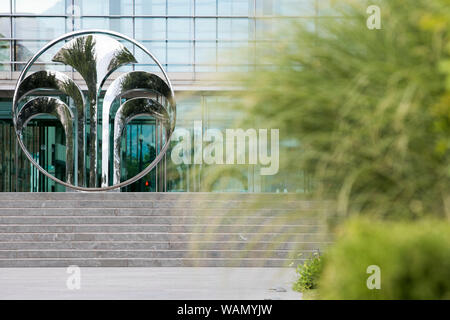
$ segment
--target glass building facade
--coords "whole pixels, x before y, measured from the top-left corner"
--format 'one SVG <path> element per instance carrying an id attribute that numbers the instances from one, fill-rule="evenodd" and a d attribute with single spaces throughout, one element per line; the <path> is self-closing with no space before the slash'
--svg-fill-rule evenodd
<path id="1" fill-rule="evenodd" d="M 285 21 L 301 19 L 315 29 L 320 18 L 330 15 L 329 0 L 105 0 L 101 1 L 83 0 L 1 0 L 0 5 L 0 192 L 11 191 L 65 191 L 58 185 L 35 170 L 18 149 L 11 119 L 12 96 L 18 76 L 29 58 L 49 41 L 68 32 L 86 29 L 106 29 L 124 34 L 144 44 L 163 65 L 173 83 L 177 100 L 177 128 L 184 128 L 192 132 L 194 121 L 201 121 L 203 130 L 232 128 L 239 115 L 238 111 L 230 111 L 225 107 L 230 102 L 226 93 L 234 88 L 232 83 L 212 79 L 214 74 L 255 69 L 259 43 L 278 40 L 267 36 Z M 296 177 L 283 177 L 283 171 L 275 176 L 259 176 L 257 165 L 236 165 L 229 168 L 227 178 L 222 181 L 220 176 L 214 181 L 204 178 L 211 175 L 208 166 L 198 165 L 173 165 L 168 155 L 161 165 L 141 181 L 127 187 L 121 191 L 175 191 L 308 192 L 312 185 L 306 173 L 300 171 Z M 53 119 L 42 119 L 31 122 L 27 129 L 27 145 L 31 153 L 47 171 L 58 177 L 64 174 L 64 134 L 59 124 Z M 124 178 L 132 176 L 153 159 L 158 150 L 156 126 L 148 119 L 139 119 L 128 125 L 124 139 L 127 148 L 122 160 L 125 164 Z M 32 71 L 48 69 L 66 72 L 76 78 L 71 69 L 51 62 L 51 57 L 57 52 L 49 50 L 33 67 Z M 135 68 L 153 72 L 157 70 L 156 65 L 146 60 L 136 48 L 128 46 L 140 63 L 120 70 L 127 71 Z M 244 60 L 240 52 L 241 47 L 250 48 Z"/>

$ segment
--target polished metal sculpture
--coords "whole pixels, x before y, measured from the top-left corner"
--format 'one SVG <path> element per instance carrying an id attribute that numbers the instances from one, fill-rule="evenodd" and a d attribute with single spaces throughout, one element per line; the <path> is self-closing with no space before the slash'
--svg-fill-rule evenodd
<path id="1" fill-rule="evenodd" d="M 103 102 L 103 121 L 102 132 L 103 136 L 102 141 L 102 188 L 109 184 L 108 178 L 109 166 L 108 156 L 109 144 L 109 125 L 105 125 L 105 121 L 109 121 L 111 108 L 112 103 L 120 97 L 137 91 L 144 100 L 140 100 L 133 99 L 133 104 L 127 107 L 121 106 L 117 112 L 117 114 L 125 112 L 133 112 L 135 116 L 143 115 L 147 114 L 161 120 L 165 125 L 169 124 L 173 127 L 167 127 L 166 131 L 171 133 L 174 129 L 175 122 L 165 121 L 175 117 L 175 106 L 173 94 L 171 88 L 161 78 L 154 74 L 138 71 L 130 72 L 120 76 L 112 82 L 106 92 Z M 116 143 L 117 130 L 121 130 L 117 138 L 121 137 L 123 129 L 126 124 L 124 121 L 128 122 L 132 120 L 129 115 L 125 115 L 125 118 L 115 116 L 114 139 L 114 180 L 114 184 L 118 183 L 120 178 L 120 167 L 119 150 L 120 146 L 119 139 Z M 164 105 L 159 109 L 164 110 L 165 118 L 162 118 L 155 113 L 147 112 L 138 101 L 150 104 L 159 104 L 159 102 L 150 100 L 143 98 L 147 96 L 161 95 Z M 138 108 L 143 112 L 138 113 Z M 130 106 L 134 110 L 129 110 Z"/>
<path id="2" fill-rule="evenodd" d="M 25 78 L 20 84 L 17 89 L 19 100 L 23 97 L 29 96 L 39 90 L 43 89 L 62 93 L 73 99 L 76 110 L 75 114 L 78 116 L 77 123 L 77 136 L 76 141 L 78 169 L 77 172 L 77 180 L 79 185 L 84 185 L 85 151 L 85 137 L 84 132 L 85 128 L 84 121 L 84 112 L 85 100 L 81 88 L 71 79 L 63 73 L 54 71 L 38 71 Z M 73 172 L 73 150 L 70 150 L 74 147 L 72 137 L 67 135 L 67 128 L 64 127 L 66 134 L 66 173 Z M 31 116 L 21 120 L 19 119 L 25 114 L 23 110 L 25 106 L 19 111 L 18 120 L 25 124 L 33 118 Z M 51 114 L 50 112 L 42 112 L 47 107 L 43 105 L 40 108 L 39 105 L 34 107 L 40 114 L 44 113 Z M 18 123 L 17 128 L 20 135 L 25 126 L 22 126 Z M 71 179 L 67 178 L 67 182 L 74 183 Z M 68 143 L 70 143 L 70 148 Z"/>
<path id="3" fill-rule="evenodd" d="M 175 126 L 176 108 L 173 89 L 167 74 L 158 61 L 143 45 L 130 38 L 115 32 L 100 30 L 88 30 L 70 33 L 54 40 L 45 46 L 29 60 L 19 77 L 14 95 L 12 111 L 14 125 L 19 144 L 27 158 L 47 177 L 69 188 L 82 191 L 104 191 L 120 188 L 136 181 L 152 170 L 163 157 L 168 148 L 170 139 Z M 163 125 L 165 141 L 156 157 L 142 172 L 125 181 L 120 182 L 120 141 L 125 127 L 132 119 L 144 115 L 152 117 Z M 49 114 L 55 116 L 63 126 L 66 137 L 66 181 L 60 180 L 46 171 L 33 159 L 23 142 L 23 131 L 28 121 L 40 114 Z M 97 131 L 99 103 L 103 85 L 108 77 L 121 66 L 138 63 L 133 54 L 116 38 L 128 41 L 145 52 L 160 68 L 164 80 L 155 74 L 141 71 L 133 71 L 121 75 L 114 80 L 106 91 L 102 107 L 102 162 L 101 187 L 97 186 L 98 141 Z M 54 56 L 52 60 L 71 67 L 82 76 L 87 88 L 87 100 L 80 88 L 73 80 L 63 73 L 55 71 L 39 71 L 27 76 L 29 69 L 41 55 L 56 44 L 71 38 Z M 113 162 L 113 185 L 109 181 L 110 125 L 114 131 Z M 73 110 L 59 98 L 49 96 L 29 98 L 43 92 L 66 96 L 72 99 L 74 106 Z M 120 106 L 115 115 L 111 115 L 111 107 L 114 101 L 120 101 Z M 86 129 L 89 125 L 89 150 L 86 156 L 87 135 Z M 86 157 L 89 161 L 89 178 L 86 177 Z M 77 162 L 73 161 L 75 152 Z"/>
<path id="4" fill-rule="evenodd" d="M 72 112 L 67 105 L 58 99 L 50 97 L 37 97 L 25 103 L 19 112 L 17 119 L 17 128 L 21 135 L 24 127 L 26 127 L 27 123 L 35 117 L 42 114 L 49 114 L 55 116 L 62 124 L 65 132 L 66 140 L 66 178 L 68 183 L 73 183 L 73 122 L 74 118 Z"/>

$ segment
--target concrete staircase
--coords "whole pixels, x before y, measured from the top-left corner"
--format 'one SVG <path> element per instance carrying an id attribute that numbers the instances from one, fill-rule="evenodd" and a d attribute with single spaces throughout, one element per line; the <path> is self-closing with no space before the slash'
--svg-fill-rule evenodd
<path id="1" fill-rule="evenodd" d="M 65 267 L 71 265 L 90 267 L 223 266 L 254 267 L 259 266 L 274 267 L 294 265 L 301 262 L 313 252 L 326 246 L 331 240 L 315 213 L 323 210 L 317 203 L 300 199 L 296 194 L 243 194 L 197 193 L 73 193 L 0 193 L 0 267 Z"/>

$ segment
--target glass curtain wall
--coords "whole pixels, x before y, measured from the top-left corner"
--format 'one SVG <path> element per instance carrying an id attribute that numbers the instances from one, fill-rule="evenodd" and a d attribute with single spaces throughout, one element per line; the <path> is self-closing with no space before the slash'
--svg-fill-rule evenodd
<path id="1" fill-rule="evenodd" d="M 253 46 L 259 41 L 276 41 L 276 39 L 264 39 L 266 32 L 277 28 L 279 24 L 287 19 L 303 19 L 313 26 L 317 18 L 329 14 L 329 0 L 107 0 L 103 1 L 81 0 L 2 0 L 0 6 L 0 65 L 2 71 L 19 71 L 31 55 L 49 41 L 67 32 L 84 29 L 106 29 L 119 32 L 143 42 L 165 66 L 169 72 L 185 72 L 189 73 L 227 71 L 239 67 L 243 69 L 255 63 L 251 57 L 237 66 L 230 65 L 230 61 L 221 61 L 220 57 L 233 49 L 247 45 Z"/>
<path id="2" fill-rule="evenodd" d="M 206 79 L 209 74 L 232 71 L 244 71 L 255 67 L 255 54 L 258 50 L 258 44 L 277 40 L 267 36 L 271 30 L 276 30 L 283 21 L 300 19 L 315 29 L 321 18 L 330 16 L 329 0 L 109 0 L 102 1 L 82 0 L 2 0 L 0 5 L 0 84 L 9 84 L 12 89 L 0 92 L 0 191 L 63 191 L 40 175 L 23 156 L 17 148 L 10 115 L 13 83 L 29 58 L 47 42 L 67 32 L 84 29 L 106 29 L 120 32 L 141 42 L 152 52 L 163 65 L 175 86 L 177 98 L 177 128 L 184 128 L 193 134 L 194 121 L 202 121 L 202 132 L 208 129 L 224 130 L 234 126 L 240 112 L 230 112 L 226 106 L 231 102 L 225 92 L 196 86 L 189 88 L 189 83 Z M 161 166 L 139 182 L 126 188 L 121 191 L 183 191 L 306 192 L 312 187 L 307 175 L 300 172 L 298 177 L 281 177 L 260 176 L 258 167 L 251 165 L 237 165 L 230 167 L 227 174 L 232 178 L 210 182 L 211 167 L 202 165 L 173 165 L 169 154 Z M 129 177 L 152 160 L 158 149 L 157 136 L 157 125 L 148 119 L 134 120 L 127 128 L 123 141 L 122 161 L 126 164 L 122 173 L 123 179 Z M 54 170 L 55 174 L 63 176 L 63 160 L 56 157 L 63 154 L 63 135 L 56 120 L 46 119 L 30 123 L 30 144 L 36 146 L 32 154 L 50 170 Z M 38 61 L 32 70 L 46 69 L 46 65 L 58 48 L 44 54 L 46 63 Z M 140 70 L 157 71 L 155 64 L 139 65 Z M 240 47 L 250 47 L 248 56 L 241 60 Z M 41 150 L 39 142 L 44 140 L 52 146 L 49 150 Z M 136 55 L 137 61 L 141 60 L 138 51 L 129 47 Z M 177 89 L 177 83 L 184 87 L 183 92 Z M 61 71 L 70 71 L 67 67 L 61 66 Z"/>

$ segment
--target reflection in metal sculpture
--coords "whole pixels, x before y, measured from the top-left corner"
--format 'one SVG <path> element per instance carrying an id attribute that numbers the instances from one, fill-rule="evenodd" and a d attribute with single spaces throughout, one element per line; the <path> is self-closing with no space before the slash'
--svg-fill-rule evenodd
<path id="1" fill-rule="evenodd" d="M 13 121 L 19 145 L 30 162 L 45 176 L 69 188 L 82 191 L 104 191 L 119 188 L 135 182 L 150 172 L 163 157 L 169 146 L 170 138 L 175 126 L 176 112 L 173 89 L 167 74 L 158 61 L 143 45 L 128 37 L 115 32 L 103 30 L 84 30 L 66 34 L 50 42 L 41 49 L 29 60 L 19 76 L 12 104 Z M 119 141 L 125 125 L 136 116 L 147 115 L 154 117 L 165 126 L 165 141 L 155 159 L 141 172 L 128 180 L 120 182 L 120 177 L 114 172 L 114 185 L 109 185 L 108 176 L 110 111 L 112 103 L 118 98 L 125 98 L 129 94 L 133 94 L 132 98 L 122 104 L 114 118 L 114 141 Z M 67 180 L 63 181 L 51 175 L 35 161 L 24 145 L 22 131 L 27 122 L 34 117 L 44 113 L 54 115 L 60 120 L 66 133 L 66 152 Z M 97 188 L 97 118 L 99 98 L 103 84 L 110 74 L 123 65 L 137 62 L 133 55 L 118 41 L 110 36 L 125 40 L 142 50 L 156 63 L 163 75 L 164 80 L 153 74 L 145 72 L 131 72 L 123 75 L 116 79 L 106 93 L 104 102 L 102 127 L 103 131 L 102 166 L 102 188 Z M 58 43 L 71 38 L 51 59 L 55 62 L 60 62 L 75 69 L 85 81 L 88 90 L 86 103 L 81 90 L 72 80 L 62 73 L 51 71 L 40 71 L 26 76 L 34 62 L 46 51 Z M 75 106 L 73 111 L 59 99 L 50 97 L 41 97 L 30 100 L 21 108 L 19 103 L 28 96 L 43 92 L 47 91 L 72 98 Z M 90 131 L 89 162 L 90 166 L 89 187 L 85 178 L 86 164 L 86 120 L 89 120 Z M 73 154 L 77 150 L 78 161 L 75 165 L 78 174 L 75 180 L 73 175 L 74 169 Z M 75 123 L 77 128 L 77 144 L 73 143 L 73 127 Z M 120 167 L 120 163 L 114 163 L 114 170 Z M 89 118 L 85 116 L 89 107 Z"/>
<path id="2" fill-rule="evenodd" d="M 50 97 L 39 97 L 31 100 L 24 104 L 19 113 L 17 119 L 17 129 L 23 136 L 23 130 L 29 121 L 42 114 L 49 114 L 55 116 L 61 123 L 65 131 L 66 145 L 66 178 L 68 183 L 73 183 L 73 114 L 68 106 L 59 99 Z"/>
<path id="3" fill-rule="evenodd" d="M 23 98 L 31 94 L 40 90 L 51 90 L 55 92 L 64 94 L 72 98 L 76 109 L 77 121 L 77 185 L 84 185 L 85 167 L 85 133 L 85 128 L 84 105 L 85 107 L 84 97 L 82 91 L 75 82 L 63 73 L 55 71 L 38 71 L 26 77 L 18 86 L 18 98 L 19 102 Z M 73 146 L 73 136 L 65 137 L 71 139 L 70 142 Z"/>
<path id="4" fill-rule="evenodd" d="M 70 66 L 80 73 L 86 83 L 88 90 L 88 96 L 90 115 L 89 114 L 90 136 L 90 164 L 89 185 L 96 188 L 97 172 L 97 115 L 98 93 L 107 77 L 115 70 L 123 65 L 137 62 L 129 50 L 116 40 L 102 35 L 89 35 L 75 38 L 64 45 L 56 54 L 52 60 L 55 62 L 60 62 Z"/>
<path id="5" fill-rule="evenodd" d="M 107 90 L 103 101 L 102 132 L 102 187 L 109 185 L 109 155 L 110 147 L 109 140 L 110 132 L 109 127 L 111 106 L 116 99 L 124 96 L 130 93 L 137 93 L 144 98 L 146 94 L 151 95 L 161 96 L 165 99 L 163 103 L 165 108 L 164 113 L 167 114 L 167 120 L 174 116 L 174 106 L 172 93 L 168 85 L 158 76 L 147 72 L 135 71 L 122 75 L 113 81 Z M 114 169 L 113 177 L 121 174 Z M 117 168 L 115 158 L 114 159 L 114 168 Z M 171 131 L 175 128 L 170 128 Z M 114 147 L 114 152 L 117 150 Z M 117 119 L 115 123 L 117 126 Z"/>
<path id="6" fill-rule="evenodd" d="M 113 148 L 114 152 L 113 157 L 114 161 L 114 179 L 113 183 L 116 184 L 120 182 L 120 153 L 121 139 L 123 131 L 126 126 L 130 121 L 139 116 L 147 115 L 155 118 L 163 123 L 167 132 L 170 132 L 170 125 L 169 116 L 165 108 L 159 103 L 153 99 L 133 98 L 121 105 L 116 114 L 114 122 L 114 146 Z"/>

